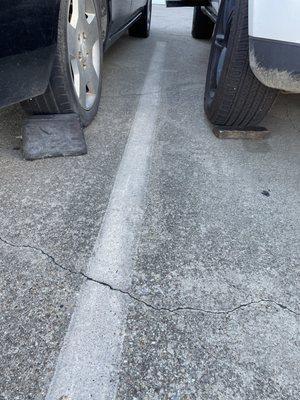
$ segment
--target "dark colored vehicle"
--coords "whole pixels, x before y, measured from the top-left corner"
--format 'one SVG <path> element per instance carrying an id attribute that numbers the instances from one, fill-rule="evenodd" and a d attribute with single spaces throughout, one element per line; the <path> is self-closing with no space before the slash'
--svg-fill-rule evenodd
<path id="1" fill-rule="evenodd" d="M 0 16 L 0 108 L 15 103 L 21 102 L 26 111 L 33 114 L 78 113 L 84 126 L 89 124 L 97 112 L 101 93 L 103 52 L 128 28 L 130 35 L 145 38 L 149 36 L 151 20 L 152 0 L 2 0 Z"/>

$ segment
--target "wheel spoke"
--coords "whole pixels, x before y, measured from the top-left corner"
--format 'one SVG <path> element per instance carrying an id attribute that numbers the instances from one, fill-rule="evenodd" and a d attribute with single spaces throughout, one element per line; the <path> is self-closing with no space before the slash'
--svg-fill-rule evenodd
<path id="1" fill-rule="evenodd" d="M 68 48 L 69 54 L 71 58 L 75 58 L 77 56 L 78 50 L 78 34 L 76 28 L 72 27 L 74 26 L 70 24 L 72 23 L 68 23 L 67 27 L 68 33 L 67 31 L 68 43 Z"/>
<path id="2" fill-rule="evenodd" d="M 67 31 L 68 41 L 68 50 L 71 70 L 74 89 L 81 107 L 87 110 L 91 109 L 97 96 L 99 89 L 99 82 L 101 58 L 100 49 L 100 39 L 98 21 L 94 1 L 90 0 L 70 0 L 70 8 Z"/>
<path id="3" fill-rule="evenodd" d="M 86 34 L 87 40 L 86 38 L 88 48 L 91 50 L 92 49 L 94 44 L 99 40 L 99 32 L 97 19 L 96 15 L 91 16 L 93 17 L 88 16 L 90 17 L 87 19 L 85 24 Z"/>
<path id="4" fill-rule="evenodd" d="M 99 78 L 93 64 L 89 64 L 86 68 L 85 72 L 86 74 L 86 79 L 87 85 L 90 91 L 94 93 L 96 93 L 98 86 L 99 82 Z"/>
<path id="5" fill-rule="evenodd" d="M 82 23 L 83 18 L 87 18 L 85 16 L 85 0 L 72 0 L 71 3 L 71 15 L 70 22 L 73 27 L 77 28 L 80 23 Z"/>
<path id="6" fill-rule="evenodd" d="M 225 35 L 223 34 L 217 34 L 215 38 L 215 45 L 220 48 L 224 48 L 225 44 Z"/>
<path id="7" fill-rule="evenodd" d="M 87 87 L 87 81 L 86 72 L 81 66 L 79 69 L 80 73 L 80 77 L 79 94 L 79 100 L 81 105 L 85 108 L 86 106 Z"/>
<path id="8" fill-rule="evenodd" d="M 224 47 L 220 55 L 216 72 L 216 87 L 218 86 L 221 78 L 221 76 L 223 69 L 226 56 L 227 49 Z"/>
<path id="9" fill-rule="evenodd" d="M 71 60 L 71 65 L 73 76 L 73 78 L 74 88 L 77 95 L 80 103 L 82 107 L 86 107 L 86 75 L 84 70 L 80 61 L 76 58 L 76 59 Z"/>

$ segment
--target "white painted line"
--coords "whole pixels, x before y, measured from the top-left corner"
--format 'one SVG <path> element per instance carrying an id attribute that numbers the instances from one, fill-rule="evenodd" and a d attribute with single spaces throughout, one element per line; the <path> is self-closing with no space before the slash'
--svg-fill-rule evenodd
<path id="1" fill-rule="evenodd" d="M 152 145 L 154 141 L 155 127 L 160 101 L 159 88 L 165 54 L 165 42 L 157 43 L 151 62 L 137 110 L 135 118 L 119 168 L 106 213 L 87 272 L 88 276 L 99 281 L 108 283 L 115 287 L 125 289 L 130 287 L 134 256 L 145 209 L 145 197 Z M 62 399 L 75 400 L 113 400 L 116 395 L 118 380 L 118 368 L 120 363 L 128 304 L 126 296 L 92 281 L 87 281 L 83 286 L 61 350 L 53 379 L 50 385 L 46 400 L 58 400 Z"/>
<path id="2" fill-rule="evenodd" d="M 165 43 L 159 42 L 154 52 L 143 89 L 129 138 L 119 168 L 99 237 L 96 242 L 94 255 L 86 274 L 96 280 L 101 280 L 127 291 L 131 285 L 131 259 L 137 242 L 136 236 L 143 218 L 144 206 L 144 198 L 152 146 L 158 109 L 160 101 L 160 80 L 165 51 Z"/>

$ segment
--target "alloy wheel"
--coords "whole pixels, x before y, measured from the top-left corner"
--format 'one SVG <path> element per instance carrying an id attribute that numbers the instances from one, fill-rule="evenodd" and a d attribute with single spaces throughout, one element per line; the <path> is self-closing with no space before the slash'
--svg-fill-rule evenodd
<path id="1" fill-rule="evenodd" d="M 69 0 L 69 8 L 67 28 L 67 43 L 70 69 L 75 93 L 82 108 L 89 111 L 93 106 L 96 99 L 100 83 L 100 67 L 101 63 L 100 44 L 100 35 L 98 19 L 94 2 L 93 0 Z"/>
<path id="2" fill-rule="evenodd" d="M 234 16 L 235 4 L 236 0 L 224 0 L 219 13 L 218 20 L 216 25 L 215 30 L 211 52 L 212 52 L 211 69 L 209 80 L 209 90 L 208 92 L 209 96 L 208 100 L 210 103 L 213 99 L 221 79 L 222 74 L 224 69 L 225 61 L 227 54 L 227 50 L 230 36 L 233 14 Z"/>

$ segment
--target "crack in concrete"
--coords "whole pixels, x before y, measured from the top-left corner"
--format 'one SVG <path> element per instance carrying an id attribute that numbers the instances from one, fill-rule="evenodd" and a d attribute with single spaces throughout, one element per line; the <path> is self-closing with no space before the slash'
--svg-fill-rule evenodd
<path id="1" fill-rule="evenodd" d="M 227 310 L 210 310 L 197 307 L 189 306 L 180 306 L 172 308 L 171 307 L 159 306 L 154 305 L 140 298 L 128 291 L 118 288 L 113 287 L 112 285 L 106 282 L 95 279 L 89 276 L 81 271 L 75 271 L 58 263 L 54 257 L 46 252 L 42 249 L 28 244 L 18 245 L 11 242 L 4 238 L 0 237 L 0 241 L 5 244 L 12 247 L 30 249 L 38 252 L 50 259 L 53 264 L 57 267 L 61 269 L 74 275 L 81 276 L 87 280 L 101 285 L 108 288 L 113 291 L 120 293 L 129 297 L 136 302 L 141 304 L 156 311 L 163 312 L 167 312 L 174 313 L 182 311 L 199 312 L 206 314 L 223 315 L 227 315 L 248 307 L 252 305 L 256 305 L 264 303 L 267 303 L 275 305 L 284 310 L 292 313 L 296 315 L 300 315 L 299 313 L 285 305 L 271 299 L 265 299 L 253 300 L 249 302 L 241 304 L 231 309 Z"/>
<path id="2" fill-rule="evenodd" d="M 26 244 L 20 245 L 13 243 L 7 240 L 2 237 L 0 237 L 0 241 L 7 245 L 12 247 L 19 248 L 31 249 L 41 253 L 41 254 L 46 256 L 47 257 L 52 261 L 54 265 L 68 272 L 75 274 L 77 274 L 77 272 L 65 267 L 57 262 L 54 257 L 46 252 L 42 249 L 31 245 Z"/>
<path id="3" fill-rule="evenodd" d="M 270 299 L 262 299 L 242 304 L 233 308 L 229 310 L 209 310 L 197 307 L 187 306 L 180 306 L 173 308 L 166 307 L 162 306 L 156 306 L 138 297 L 127 291 L 123 290 L 119 288 L 115 288 L 111 285 L 105 282 L 100 281 L 92 278 L 88 276 L 83 273 L 81 273 L 86 279 L 102 285 L 108 287 L 111 291 L 116 291 L 128 296 L 135 301 L 141 303 L 146 306 L 156 311 L 164 311 L 174 313 L 181 311 L 185 311 L 200 312 L 205 314 L 226 315 L 230 314 L 234 312 L 252 305 L 264 303 L 269 303 L 274 304 L 281 308 L 281 309 L 286 310 L 296 315 L 300 315 L 300 314 L 288 307 L 280 303 Z"/>

